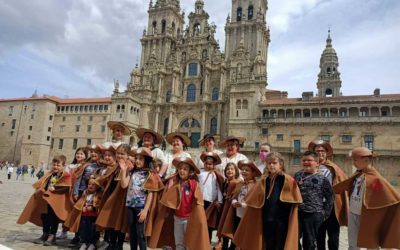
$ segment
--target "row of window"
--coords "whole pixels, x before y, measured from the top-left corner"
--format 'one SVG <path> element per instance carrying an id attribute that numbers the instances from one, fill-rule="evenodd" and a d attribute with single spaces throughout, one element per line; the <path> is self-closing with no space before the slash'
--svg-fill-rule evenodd
<path id="1" fill-rule="evenodd" d="M 74 105 L 72 106 L 57 106 L 57 112 L 67 112 L 65 113 L 72 112 L 84 112 L 101 111 L 108 111 L 108 105 L 83 105 L 77 106 L 79 105 Z"/>
<path id="2" fill-rule="evenodd" d="M 248 100 L 246 99 L 242 100 L 238 99 L 237 101 L 236 99 L 236 109 L 248 109 Z"/>
<path id="3" fill-rule="evenodd" d="M 117 105 L 116 108 L 116 112 L 119 113 L 121 112 L 122 113 L 126 112 L 125 111 L 125 105 Z M 139 114 L 140 111 L 139 108 L 138 108 L 131 106 L 130 111 L 131 114 Z"/>
<path id="4" fill-rule="evenodd" d="M 12 116 L 14 112 L 14 106 L 9 106 L 9 116 Z M 36 110 L 36 105 L 34 102 L 32 105 L 32 112 L 35 112 Z M 26 114 L 28 107 L 26 104 L 24 107 L 24 114 Z"/>
<path id="5" fill-rule="evenodd" d="M 249 20 L 253 19 L 254 13 L 254 8 L 251 4 L 248 8 L 248 11 L 247 20 Z M 243 10 L 242 7 L 238 7 L 237 10 L 237 14 L 236 21 L 238 21 L 238 22 L 242 20 L 243 13 L 242 15 Z"/>
<path id="6" fill-rule="evenodd" d="M 65 127 L 65 125 L 61 125 L 59 128 L 59 132 L 65 132 L 66 125 Z M 92 132 L 92 130 L 93 126 L 91 125 L 87 125 L 86 130 L 86 132 Z M 75 125 L 75 130 L 73 131 L 77 132 L 80 132 L 81 130 L 81 126 L 79 125 Z M 100 125 L 100 130 L 103 134 L 106 130 L 106 126 L 104 125 Z"/>
<path id="7" fill-rule="evenodd" d="M 186 102 L 196 102 L 197 89 L 195 84 L 189 84 L 187 88 L 186 98 Z M 211 97 L 212 101 L 218 101 L 219 97 L 219 89 L 218 87 L 214 87 L 212 91 L 212 95 Z M 166 94 L 166 100 L 165 98 L 166 103 L 169 103 L 171 100 L 171 90 L 168 90 Z"/>
<path id="8" fill-rule="evenodd" d="M 59 139 L 58 142 L 58 146 L 57 148 L 61 150 L 64 149 L 64 139 Z M 74 138 L 73 141 L 72 145 L 72 149 L 75 150 L 78 148 L 78 141 L 80 141 L 76 138 Z M 51 143 L 50 148 L 53 149 L 54 147 L 55 142 L 54 137 L 52 140 L 51 138 Z M 92 143 L 92 139 L 88 138 L 90 139 L 86 139 L 86 145 L 91 145 Z"/>
<path id="9" fill-rule="evenodd" d="M 93 116 L 88 116 L 88 121 L 93 121 Z M 103 116 L 102 119 L 103 123 L 104 122 L 107 120 L 107 116 Z M 65 116 L 64 117 L 63 115 L 62 120 L 64 123 L 67 119 L 67 117 Z M 76 118 L 77 121 L 81 121 L 81 116 L 77 116 L 77 120 Z"/>

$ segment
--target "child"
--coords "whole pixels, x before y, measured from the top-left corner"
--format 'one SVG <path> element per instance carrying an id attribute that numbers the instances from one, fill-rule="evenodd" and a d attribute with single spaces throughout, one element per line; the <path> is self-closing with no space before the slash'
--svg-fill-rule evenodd
<path id="1" fill-rule="evenodd" d="M 65 222 L 65 226 L 68 227 L 71 232 L 77 232 L 79 229 L 79 235 L 81 236 L 83 243 L 80 248 L 80 250 L 94 250 L 96 242 L 98 238 L 97 236 L 95 222 L 102 196 L 101 185 L 93 178 L 89 180 L 87 189 L 83 193 L 80 199 L 76 202 L 72 211 Z"/>
<path id="2" fill-rule="evenodd" d="M 131 249 L 139 249 L 143 250 L 147 249 L 146 236 L 150 236 L 151 232 L 147 235 L 145 233 L 145 224 L 149 223 L 148 216 L 151 212 L 153 213 L 156 211 L 150 211 L 151 205 L 153 203 L 157 203 L 153 192 L 157 192 L 163 189 L 163 185 L 159 176 L 152 168 L 152 161 L 153 159 L 151 150 L 143 147 L 135 150 L 135 166 L 131 172 L 126 165 L 122 163 L 120 164 L 121 170 L 121 184 L 122 188 L 129 188 L 126 197 L 126 203 L 130 235 L 130 245 Z M 150 225 L 153 224 L 151 220 Z"/>
<path id="3" fill-rule="evenodd" d="M 333 191 L 328 178 L 318 172 L 318 156 L 315 152 L 307 151 L 302 154 L 302 164 L 303 170 L 295 173 L 294 177 L 298 184 L 303 199 L 303 203 L 299 205 L 299 214 L 298 218 L 299 222 L 299 239 L 302 237 L 303 249 L 307 250 L 310 249 L 314 250 L 316 247 L 317 234 L 320 227 L 324 220 L 328 218 L 332 210 L 333 204 Z M 299 249 L 302 249 L 301 245 L 299 240 Z"/>
<path id="4" fill-rule="evenodd" d="M 211 243 L 212 233 L 213 229 L 217 227 L 217 222 L 222 204 L 223 201 L 222 190 L 224 178 L 216 169 L 216 165 L 220 165 L 221 161 L 220 157 L 215 153 L 211 152 L 204 152 L 200 155 L 200 159 L 202 162 L 205 170 L 200 172 L 199 177 L 200 188 L 203 194 L 204 202 L 204 207 L 206 214 L 208 225 L 209 238 Z"/>
<path id="5" fill-rule="evenodd" d="M 334 186 L 335 193 L 341 193 L 348 191 L 350 195 L 350 209 L 348 225 L 348 234 L 349 250 L 353 250 L 363 248 L 373 249 L 386 248 L 391 248 L 400 249 L 400 239 L 399 235 L 400 225 L 400 194 L 383 178 L 372 164 L 373 156 L 372 152 L 368 149 L 364 147 L 356 147 L 351 152 L 351 156 L 353 163 L 357 170 L 355 174 L 348 179 Z"/>
<path id="6" fill-rule="evenodd" d="M 228 238 L 233 239 L 236 230 L 244 213 L 245 207 L 247 206 L 245 202 L 245 198 L 248 193 L 254 186 L 256 177 L 262 176 L 262 174 L 253 161 L 246 160 L 242 160 L 238 162 L 238 166 L 242 173 L 243 181 L 237 184 L 233 193 L 232 198 L 233 196 L 232 204 L 230 208 L 226 217 L 222 231 L 222 234 Z M 234 249 L 236 247 L 232 241 L 229 249 Z"/>
<path id="7" fill-rule="evenodd" d="M 99 213 L 96 221 L 96 225 L 107 229 L 106 232 L 110 237 L 109 244 L 110 248 L 122 249 L 123 243 L 125 238 L 125 234 L 128 230 L 128 224 L 126 220 L 127 216 L 125 202 L 127 190 L 121 187 L 121 170 L 120 165 L 125 164 L 130 169 L 132 168 L 132 164 L 130 160 L 129 161 L 130 146 L 126 144 L 121 144 L 116 150 L 116 157 L 114 163 L 116 166 L 112 173 L 107 177 L 109 180 L 104 190 L 104 195 L 107 197 Z M 100 184 L 103 181 L 99 180 Z"/>
<path id="8" fill-rule="evenodd" d="M 101 163 L 103 161 L 103 157 L 101 147 L 100 145 L 94 145 L 87 146 L 87 149 L 90 154 L 90 163 L 91 165 L 87 168 L 88 172 L 87 174 L 89 174 L 90 172 L 89 178 L 95 178 L 99 176 L 100 176 L 101 172 L 107 167 L 105 165 Z"/>
<path id="9" fill-rule="evenodd" d="M 155 173 L 159 173 L 162 167 L 163 163 L 161 159 L 155 158 L 153 162 L 154 168 L 154 170 L 157 172 Z"/>
<path id="10" fill-rule="evenodd" d="M 280 153 L 272 152 L 266 158 L 266 170 L 267 176 L 262 176 L 261 178 L 247 195 L 246 200 L 247 207 L 240 224 L 234 236 L 234 241 L 239 248 L 243 249 L 294 250 L 298 250 L 298 230 L 297 205 L 302 202 L 300 191 L 294 179 L 285 173 L 284 160 Z"/>
<path id="11" fill-rule="evenodd" d="M 161 207 L 154 224 L 153 231 L 149 241 L 149 247 L 153 248 L 165 246 L 176 246 L 177 250 L 185 249 L 198 250 L 210 249 L 210 244 L 207 229 L 207 223 L 203 205 L 204 204 L 202 194 L 198 183 L 196 174 L 199 174 L 200 172 L 192 160 L 188 157 L 182 157 L 173 159 L 172 163 L 177 170 L 177 175 L 173 182 L 172 186 L 165 190 L 160 201 Z M 174 235 L 171 234 L 173 229 Z"/>
<path id="12" fill-rule="evenodd" d="M 34 194 L 32 195 L 25 208 L 21 214 L 17 222 L 19 224 L 24 224 L 28 221 L 43 227 L 43 235 L 33 242 L 37 244 L 42 244 L 45 246 L 49 246 L 54 245 L 56 240 L 55 235 L 57 231 L 59 221 L 65 221 L 72 208 L 69 196 L 71 188 L 71 178 L 69 174 L 64 171 L 65 161 L 65 156 L 55 156 L 52 161 L 52 169 L 47 173 L 37 182 L 33 186 L 36 190 Z"/>
<path id="13" fill-rule="evenodd" d="M 222 206 L 223 206 L 222 212 L 218 226 L 217 235 L 219 239 L 219 243 L 215 247 L 215 249 L 228 249 L 229 242 L 229 238 L 222 236 L 222 230 L 228 211 L 231 206 L 232 194 L 235 188 L 237 183 L 239 183 L 239 178 L 240 174 L 239 169 L 236 164 L 231 162 L 227 164 L 224 170 L 224 174 L 226 179 L 224 180 L 223 189 L 223 202 Z"/>

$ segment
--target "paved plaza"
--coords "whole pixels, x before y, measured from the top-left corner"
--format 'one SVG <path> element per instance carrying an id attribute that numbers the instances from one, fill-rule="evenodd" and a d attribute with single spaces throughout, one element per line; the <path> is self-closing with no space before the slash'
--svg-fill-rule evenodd
<path id="1" fill-rule="evenodd" d="M 41 228 L 38 227 L 30 223 L 23 225 L 16 224 L 18 217 L 33 191 L 32 185 L 38 178 L 32 178 L 26 175 L 24 181 L 14 179 L 16 178 L 15 172 L 11 180 L 7 180 L 5 168 L 0 172 L 0 180 L 3 184 L 0 184 L 0 250 L 7 249 L 7 247 L 11 249 L 22 250 L 27 249 L 31 250 L 44 249 L 71 249 L 67 247 L 68 241 L 66 240 L 57 240 L 57 246 L 46 247 L 41 245 L 37 245 L 33 243 L 33 240 L 41 236 Z M 347 249 L 347 229 L 342 227 L 340 243 L 340 249 L 343 250 Z M 129 245 L 125 242 L 124 249 L 129 249 Z M 69 239 L 71 239 L 73 235 L 69 232 Z"/>

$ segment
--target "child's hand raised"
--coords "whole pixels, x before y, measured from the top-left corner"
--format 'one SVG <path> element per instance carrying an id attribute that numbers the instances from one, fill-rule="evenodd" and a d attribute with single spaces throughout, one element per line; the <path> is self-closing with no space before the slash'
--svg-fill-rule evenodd
<path id="1" fill-rule="evenodd" d="M 120 167 L 122 171 L 127 171 L 128 169 L 128 165 L 127 165 L 125 160 L 122 159 L 118 161 L 119 165 L 119 167 Z"/>

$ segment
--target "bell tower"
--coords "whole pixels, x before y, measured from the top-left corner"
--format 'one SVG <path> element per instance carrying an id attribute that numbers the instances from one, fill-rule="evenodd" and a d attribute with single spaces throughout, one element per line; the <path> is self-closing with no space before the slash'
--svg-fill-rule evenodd
<path id="1" fill-rule="evenodd" d="M 317 87 L 318 89 L 318 97 L 334 97 L 342 95 L 340 90 L 341 84 L 340 73 L 338 70 L 339 63 L 338 61 L 338 57 L 335 50 L 332 45 L 332 40 L 330 34 L 330 30 L 328 30 L 328 36 L 326 42 L 326 47 L 323 52 L 321 56 L 320 63 L 320 72 L 318 75 Z"/>
<path id="2" fill-rule="evenodd" d="M 266 23 L 266 18 L 268 2 L 267 0 L 232 0 L 232 7 L 230 16 L 228 16 L 225 28 L 226 36 L 225 53 L 228 60 L 237 48 L 241 45 L 241 39 L 244 38 L 243 41 L 244 48 L 249 51 L 249 59 L 253 61 L 256 57 L 258 55 L 262 57 L 265 63 L 267 62 L 268 48 L 270 40 L 270 33 Z"/>

